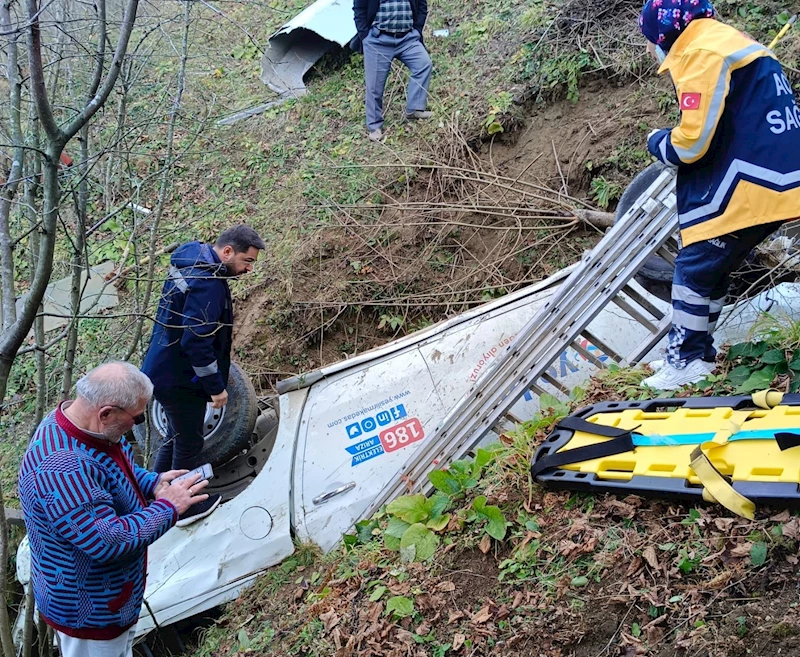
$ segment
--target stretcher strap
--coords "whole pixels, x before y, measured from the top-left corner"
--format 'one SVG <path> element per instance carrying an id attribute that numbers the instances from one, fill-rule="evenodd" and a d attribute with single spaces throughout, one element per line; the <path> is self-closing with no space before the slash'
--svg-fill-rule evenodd
<path id="1" fill-rule="evenodd" d="M 578 417 L 570 416 L 560 421 L 556 427 L 558 429 L 567 429 L 611 438 L 609 440 L 561 452 L 550 453 L 531 465 L 531 476 L 534 478 L 545 470 L 561 466 L 610 456 L 634 450 L 633 435 L 634 429 L 624 430 L 592 423 Z"/>
<path id="2" fill-rule="evenodd" d="M 692 451 L 691 458 L 691 467 L 705 488 L 703 496 L 707 501 L 717 502 L 737 514 L 750 519 L 754 519 L 755 507 L 753 502 L 736 491 L 730 483 L 714 466 L 711 461 L 710 455 L 712 451 L 727 444 L 731 436 L 735 434 L 750 415 L 750 411 L 738 411 L 733 413 L 726 428 L 718 432 L 711 441 L 704 442 Z"/>
<path id="3" fill-rule="evenodd" d="M 800 446 L 800 434 L 785 432 L 775 432 L 775 439 L 781 451 Z"/>
<path id="4" fill-rule="evenodd" d="M 785 395 L 783 393 L 773 389 L 766 389 L 752 394 L 752 400 L 754 404 L 760 408 L 768 410 L 780 404 Z"/>
<path id="5" fill-rule="evenodd" d="M 640 425 L 631 429 L 621 429 L 596 423 L 590 422 L 581 417 L 575 416 L 568 416 L 559 421 L 556 426 L 556 429 L 567 429 L 610 438 L 615 438 L 627 435 L 638 429 Z"/>

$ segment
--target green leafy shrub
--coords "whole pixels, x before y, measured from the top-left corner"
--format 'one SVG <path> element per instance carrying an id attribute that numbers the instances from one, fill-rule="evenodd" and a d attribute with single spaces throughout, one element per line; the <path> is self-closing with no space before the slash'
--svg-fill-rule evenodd
<path id="1" fill-rule="evenodd" d="M 474 460 L 464 459 L 453 461 L 448 468 L 432 471 L 428 476 L 431 483 L 437 490 L 451 498 L 463 498 L 466 491 L 477 486 L 482 472 L 485 467 L 493 458 L 494 452 L 488 449 L 478 448 Z"/>
<path id="2" fill-rule="evenodd" d="M 438 493 L 430 498 L 420 494 L 401 496 L 386 506 L 386 513 L 389 518 L 388 524 L 383 533 L 385 547 L 391 550 L 399 551 L 403 560 L 408 562 L 429 560 L 434 554 L 440 542 L 436 532 L 442 531 L 447 525 L 450 519 L 450 514 L 445 512 L 451 500 L 445 495 Z"/>
<path id="3" fill-rule="evenodd" d="M 736 366 L 727 374 L 727 381 L 736 387 L 734 392 L 741 393 L 749 393 L 769 388 L 776 376 L 788 374 L 791 380 L 790 387 L 790 392 L 798 392 L 800 388 L 800 354 L 789 349 L 774 346 L 766 341 L 752 343 L 740 343 L 732 346 L 727 355 L 727 360 Z"/>

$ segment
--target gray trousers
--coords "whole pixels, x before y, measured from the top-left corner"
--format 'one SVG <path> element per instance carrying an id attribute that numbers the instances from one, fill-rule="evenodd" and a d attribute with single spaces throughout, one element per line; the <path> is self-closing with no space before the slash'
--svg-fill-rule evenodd
<path id="1" fill-rule="evenodd" d="M 362 42 L 365 68 L 366 102 L 366 124 L 370 132 L 381 128 L 383 124 L 383 96 L 386 83 L 394 58 L 398 59 L 409 68 L 411 76 L 408 83 L 406 109 L 407 113 L 426 109 L 428 90 L 432 69 L 432 63 L 429 55 L 421 41 L 419 32 L 415 29 L 398 38 L 382 33 L 374 25 Z"/>

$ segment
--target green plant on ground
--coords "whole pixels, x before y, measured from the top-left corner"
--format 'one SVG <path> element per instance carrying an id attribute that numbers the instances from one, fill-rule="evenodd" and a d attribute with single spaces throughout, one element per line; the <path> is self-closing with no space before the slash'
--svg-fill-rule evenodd
<path id="1" fill-rule="evenodd" d="M 541 27 L 547 16 L 544 3 L 542 2 L 530 7 L 523 11 L 519 18 L 519 21 L 522 26 L 530 30 Z"/>
<path id="2" fill-rule="evenodd" d="M 544 59 L 537 53 L 536 44 L 526 44 L 513 60 L 521 62 L 522 78 L 539 78 L 540 96 L 561 87 L 566 87 L 566 96 L 569 101 L 576 103 L 579 97 L 579 85 L 583 72 L 596 63 L 595 58 L 586 50 L 564 54 L 554 53 L 553 57 Z"/>
<path id="3" fill-rule="evenodd" d="M 430 499 L 421 494 L 401 496 L 385 507 L 385 513 L 388 518 L 388 523 L 383 533 L 385 547 L 391 550 L 398 551 L 405 562 L 425 561 L 433 557 L 440 542 L 439 536 L 435 533 L 444 530 L 450 519 L 450 514 L 445 512 L 450 504 L 450 497 L 437 492 Z"/>
<path id="4" fill-rule="evenodd" d="M 466 45 L 471 49 L 477 45 L 487 43 L 495 32 L 499 29 L 502 23 L 497 18 L 494 14 L 489 14 L 476 21 L 469 21 L 460 26 L 456 32 L 456 35 L 462 37 Z"/>
<path id="5" fill-rule="evenodd" d="M 261 53 L 257 45 L 251 41 L 250 41 L 236 45 L 231 51 L 231 56 L 236 60 L 250 60 L 258 58 Z"/>
<path id="6" fill-rule="evenodd" d="M 387 615 L 391 615 L 394 620 L 399 620 L 411 616 L 415 613 L 414 601 L 404 596 L 393 596 L 387 600 L 386 608 L 384 614 Z"/>
<path id="7" fill-rule="evenodd" d="M 677 101 L 676 95 L 671 91 L 666 91 L 659 94 L 657 100 L 657 106 L 661 114 L 665 116 L 667 121 L 675 124 L 679 121 L 680 115 L 679 107 Z"/>
<path id="8" fill-rule="evenodd" d="M 490 136 L 504 131 L 500 117 L 509 110 L 513 102 L 513 96 L 507 92 L 501 92 L 492 96 L 489 100 L 490 109 L 484 122 L 484 126 Z"/>
<path id="9" fill-rule="evenodd" d="M 600 371 L 595 374 L 595 380 L 605 388 L 611 389 L 618 394 L 632 400 L 648 398 L 650 394 L 642 388 L 641 383 L 649 374 L 639 367 L 621 367 L 615 363 L 609 363 L 605 369 Z"/>
<path id="10" fill-rule="evenodd" d="M 730 385 L 735 386 L 735 393 L 749 393 L 770 388 L 777 375 L 789 375 L 790 381 L 789 391 L 794 392 L 800 391 L 800 352 L 776 346 L 770 341 L 765 340 L 755 343 L 741 343 L 731 346 L 725 358 L 733 368 L 728 372 L 725 379 Z"/>
<path id="11" fill-rule="evenodd" d="M 323 554 L 322 550 L 315 542 L 295 540 L 295 551 L 293 555 L 293 559 L 299 566 L 310 566 L 316 563 L 322 558 Z"/>
<path id="12" fill-rule="evenodd" d="M 459 499 L 464 497 L 466 491 L 476 487 L 484 469 L 491 461 L 497 450 L 478 448 L 474 459 L 464 459 L 453 461 L 447 468 L 435 470 L 428 474 L 429 481 L 437 490 L 453 499 Z"/>
<path id="13" fill-rule="evenodd" d="M 389 330 L 396 332 L 400 330 L 405 324 L 405 317 L 402 315 L 392 315 L 387 313 L 381 315 L 378 325 L 378 329 Z"/>
<path id="14" fill-rule="evenodd" d="M 487 497 L 482 495 L 475 498 L 472 505 L 472 510 L 475 515 L 468 518 L 474 521 L 486 521 L 484 527 L 485 533 L 497 540 L 503 540 L 506 535 L 507 524 L 505 517 L 497 505 L 486 505 Z"/>
<path id="15" fill-rule="evenodd" d="M 497 298 L 500 298 L 504 296 L 508 293 L 507 289 L 503 287 L 496 287 L 492 288 L 489 288 L 481 292 L 481 302 L 487 302 Z"/>
<path id="16" fill-rule="evenodd" d="M 607 209 L 610 203 L 620 198 L 625 188 L 619 183 L 610 181 L 601 175 L 593 178 L 590 185 L 593 200 L 603 209 Z"/>
<path id="17" fill-rule="evenodd" d="M 753 339 L 766 341 L 776 348 L 793 351 L 800 350 L 800 321 L 785 314 L 777 315 L 770 313 L 763 313 L 755 322 L 750 334 Z"/>
<path id="18" fill-rule="evenodd" d="M 606 160 L 606 162 L 614 166 L 615 169 L 628 175 L 635 175 L 651 163 L 651 157 L 647 149 L 644 137 L 639 134 L 622 142 L 615 148 Z"/>
<path id="19" fill-rule="evenodd" d="M 522 544 L 515 549 L 512 556 L 501 561 L 499 565 L 499 573 L 498 578 L 500 582 L 528 581 L 535 578 L 537 573 L 537 567 L 539 563 L 539 554 L 543 547 L 540 540 L 535 538 Z"/>

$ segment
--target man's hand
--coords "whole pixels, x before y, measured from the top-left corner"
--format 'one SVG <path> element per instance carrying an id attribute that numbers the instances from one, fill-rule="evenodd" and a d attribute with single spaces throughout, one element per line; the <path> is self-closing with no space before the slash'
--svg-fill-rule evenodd
<path id="1" fill-rule="evenodd" d="M 211 402 L 212 408 L 221 408 L 227 404 L 228 399 L 228 395 L 227 390 L 224 390 L 220 393 L 215 395 L 211 395 Z"/>
<path id="2" fill-rule="evenodd" d="M 168 487 L 175 478 L 180 476 L 189 472 L 189 470 L 173 470 L 162 473 L 155 487 L 153 495 L 155 499 L 158 499 L 158 494 L 164 487 Z"/>
<path id="3" fill-rule="evenodd" d="M 208 480 L 200 481 L 201 477 L 199 474 L 193 477 L 178 481 L 173 484 L 168 483 L 157 492 L 156 499 L 164 499 L 172 503 L 176 508 L 179 514 L 183 514 L 187 510 L 194 504 L 208 499 L 208 495 L 203 493 L 197 494 L 208 485 Z M 171 471 L 174 472 L 187 472 L 185 471 Z"/>

